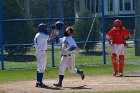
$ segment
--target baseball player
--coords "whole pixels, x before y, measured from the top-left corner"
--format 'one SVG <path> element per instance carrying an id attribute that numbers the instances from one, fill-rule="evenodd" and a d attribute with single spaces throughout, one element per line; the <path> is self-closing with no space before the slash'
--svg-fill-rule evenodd
<path id="1" fill-rule="evenodd" d="M 34 46 L 36 51 L 36 55 L 37 61 L 38 62 L 37 65 L 37 78 L 36 87 L 46 87 L 45 83 L 44 85 L 42 81 L 43 77 L 43 74 L 46 69 L 46 63 L 47 59 L 46 55 L 47 49 L 47 42 L 54 38 L 58 30 L 61 30 L 63 25 L 61 22 L 56 22 L 55 27 L 53 27 L 51 35 L 47 35 L 48 28 L 46 24 L 43 23 L 39 24 L 38 28 L 39 32 L 35 35 L 34 42 Z"/>
<path id="2" fill-rule="evenodd" d="M 65 37 L 61 38 L 60 37 L 60 42 L 62 45 L 62 49 L 61 62 L 59 68 L 59 78 L 58 83 L 54 84 L 54 86 L 58 87 L 62 87 L 62 82 L 64 78 L 64 73 L 66 68 L 72 72 L 74 73 L 78 73 L 81 77 L 82 81 L 84 78 L 84 74 L 82 70 L 79 70 L 75 68 L 75 57 L 74 50 L 76 49 L 76 45 L 75 41 L 72 36 L 73 34 L 73 28 L 69 26 L 69 28 L 68 26 L 65 32 Z"/>
<path id="3" fill-rule="evenodd" d="M 108 41 L 112 48 L 112 57 L 111 55 L 112 63 L 114 68 L 114 72 L 113 75 L 115 76 L 119 73 L 120 76 L 123 76 L 124 64 L 124 44 L 126 44 L 126 40 L 130 38 L 130 34 L 128 30 L 124 27 L 123 28 L 121 20 L 117 19 L 114 21 L 114 27 L 108 32 L 106 37 Z M 117 56 L 119 57 L 117 62 Z"/>

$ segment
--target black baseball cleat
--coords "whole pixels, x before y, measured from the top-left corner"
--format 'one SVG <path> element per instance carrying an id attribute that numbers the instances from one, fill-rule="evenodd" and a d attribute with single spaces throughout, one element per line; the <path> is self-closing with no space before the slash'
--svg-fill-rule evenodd
<path id="1" fill-rule="evenodd" d="M 83 71 L 81 70 L 79 74 L 80 74 L 82 80 L 84 80 L 85 76 Z"/>
<path id="2" fill-rule="evenodd" d="M 38 87 L 39 85 L 39 83 L 36 83 L 35 87 Z"/>
<path id="3" fill-rule="evenodd" d="M 57 87 L 62 87 L 62 83 L 58 83 L 56 84 L 52 84 Z"/>
<path id="4" fill-rule="evenodd" d="M 42 83 L 36 83 L 36 87 L 43 88 L 49 87 L 48 86 Z"/>

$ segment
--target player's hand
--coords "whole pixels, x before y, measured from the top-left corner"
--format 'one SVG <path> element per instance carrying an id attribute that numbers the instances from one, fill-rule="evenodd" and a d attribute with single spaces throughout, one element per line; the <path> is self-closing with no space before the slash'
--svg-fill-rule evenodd
<path id="1" fill-rule="evenodd" d="M 70 54 L 69 48 L 66 48 L 64 51 L 68 54 Z"/>
<path id="2" fill-rule="evenodd" d="M 128 49 L 128 45 L 125 41 L 124 46 L 126 46 Z"/>
<path id="3" fill-rule="evenodd" d="M 54 30 L 55 33 L 59 33 L 59 30 L 55 29 Z"/>
<path id="4" fill-rule="evenodd" d="M 53 25 L 52 28 L 53 31 L 55 29 L 55 25 Z"/>
<path id="5" fill-rule="evenodd" d="M 66 52 L 70 50 L 68 49 L 67 47 L 64 51 Z"/>
<path id="6" fill-rule="evenodd" d="M 46 66 L 45 71 L 46 72 L 48 72 L 48 68 Z"/>

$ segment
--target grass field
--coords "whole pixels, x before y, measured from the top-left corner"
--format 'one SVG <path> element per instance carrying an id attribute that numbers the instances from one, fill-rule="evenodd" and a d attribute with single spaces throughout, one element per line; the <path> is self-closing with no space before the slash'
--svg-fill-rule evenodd
<path id="1" fill-rule="evenodd" d="M 35 80 L 36 78 L 36 70 L 34 69 L 32 70 L 3 70 L 5 71 L 0 70 L 0 83 L 14 82 L 28 80 Z M 87 66 L 83 67 L 79 66 L 76 68 L 81 69 L 83 69 L 86 75 L 89 76 L 95 76 L 108 75 L 112 74 L 113 70 L 112 66 L 110 65 L 103 65 L 101 66 Z M 44 78 L 57 78 L 58 76 L 58 68 L 49 68 L 49 72 L 44 75 Z M 140 70 L 139 65 L 126 65 L 125 68 L 125 73 L 136 71 Z M 68 74 L 66 70 L 66 77 L 77 77 L 78 75 L 73 74 L 69 73 Z"/>
<path id="2" fill-rule="evenodd" d="M 77 66 L 78 69 L 82 69 L 84 70 L 86 75 L 89 76 L 97 76 L 108 75 L 112 74 L 113 70 L 112 65 L 111 67 L 110 50 L 109 48 L 106 49 L 107 53 L 106 58 L 107 65 L 103 65 L 103 59 L 101 49 L 98 49 L 93 52 L 86 53 L 83 51 L 79 49 L 76 52 L 76 64 L 83 64 L 81 65 Z M 23 57 L 22 61 L 18 60 L 19 61 L 14 62 L 14 60 L 6 60 L 5 63 L 5 67 L 6 69 L 11 68 L 35 68 L 33 69 L 24 69 L 4 70 L 0 70 L 0 84 L 11 82 L 25 81 L 31 80 L 35 80 L 36 78 L 36 58 L 32 56 L 32 59 L 29 60 L 29 62 L 25 59 L 29 57 L 27 56 L 25 58 Z M 135 51 L 134 50 L 136 49 L 132 48 L 125 48 L 125 55 L 126 53 L 125 59 L 125 73 L 132 73 L 135 71 L 140 71 L 140 65 L 138 64 L 140 61 L 140 57 L 134 55 Z M 58 76 L 58 69 L 60 58 L 61 53 L 60 49 L 55 49 L 55 65 L 58 67 L 54 68 L 49 68 L 49 72 L 44 75 L 44 79 L 51 78 L 57 78 Z M 92 93 L 140 93 L 140 91 L 138 90 L 136 91 L 120 91 L 102 92 L 89 92 Z M 51 66 L 51 50 L 48 50 L 47 57 L 48 57 L 48 61 L 47 65 L 50 66 Z M 66 77 L 76 77 L 79 76 L 74 74 L 68 73 L 66 73 Z M 93 66 L 85 66 L 84 64 L 94 64 Z M 27 55 L 34 55 L 35 55 L 34 51 L 32 51 L 32 52 Z M 4 93 L 6 92 L 0 91 L 0 93 Z M 87 92 L 81 92 L 84 93 L 89 93 Z M 99 65 L 95 65 L 95 64 L 97 64 Z M 27 61 L 24 61 L 25 60 Z"/>
<path id="3" fill-rule="evenodd" d="M 4 61 L 5 63 L 4 64 L 6 69 L 13 68 L 36 68 L 36 65 L 37 61 L 36 63 L 35 51 L 32 51 L 26 55 L 22 56 L 16 56 L 11 58 L 13 59 L 11 59 L 6 56 L 5 57 L 5 61 Z M 88 53 L 86 53 L 82 50 L 78 49 L 77 50 L 75 54 L 76 54 L 76 63 L 78 66 L 78 64 L 82 65 L 89 64 L 87 65 L 103 64 L 103 61 L 102 50 L 103 49 L 99 48 L 94 51 L 94 52 L 92 51 Z M 132 48 L 125 48 L 125 63 L 128 64 L 135 64 L 140 63 L 140 58 L 139 56 L 135 56 L 135 52 L 134 50 L 136 49 Z M 60 62 L 61 54 L 60 48 L 56 48 L 58 49 L 55 49 L 55 57 L 54 62 L 55 60 L 55 66 L 59 66 Z M 107 54 L 106 56 L 106 60 L 107 64 L 111 64 L 111 60 L 110 56 L 111 58 L 110 51 L 111 53 L 110 47 L 107 47 L 106 50 Z M 51 49 L 49 49 L 47 53 L 47 66 L 49 66 L 50 67 L 52 63 L 51 58 L 52 60 L 51 56 L 52 55 L 51 53 Z"/>

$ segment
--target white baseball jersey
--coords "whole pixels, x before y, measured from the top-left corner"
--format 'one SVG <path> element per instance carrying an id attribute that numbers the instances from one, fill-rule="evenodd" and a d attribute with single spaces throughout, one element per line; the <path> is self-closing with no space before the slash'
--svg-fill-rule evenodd
<path id="1" fill-rule="evenodd" d="M 73 51 L 65 51 L 65 49 L 69 49 L 71 46 L 75 46 L 76 47 L 77 46 L 74 39 L 73 40 L 72 36 L 70 36 L 66 37 L 60 38 L 60 42 L 62 45 L 62 54 L 65 55 L 73 53 L 71 52 Z"/>
<path id="2" fill-rule="evenodd" d="M 67 48 L 68 50 L 71 46 L 75 46 L 76 48 L 76 45 L 75 40 L 71 37 L 73 36 L 70 36 L 66 37 L 60 38 L 60 42 L 62 45 L 62 56 L 60 65 L 59 69 L 59 73 L 60 75 L 64 75 L 65 69 L 68 68 L 70 72 L 71 71 L 73 73 L 77 73 L 77 69 L 75 67 L 75 53 L 74 55 L 73 51 L 69 51 L 69 50 L 66 51 Z"/>
<path id="3" fill-rule="evenodd" d="M 46 35 L 42 33 L 38 32 L 35 36 L 34 41 L 34 46 L 37 52 L 39 51 L 46 50 L 47 50 L 47 42 L 50 40 L 49 35 Z"/>
<path id="4" fill-rule="evenodd" d="M 45 71 L 47 58 L 46 53 L 47 47 L 47 43 L 49 39 L 50 41 L 49 35 L 46 35 L 42 33 L 38 32 L 35 36 L 34 41 L 34 46 L 36 50 L 36 53 L 37 63 L 38 61 L 37 66 L 37 70 L 39 73 L 43 73 Z"/>

